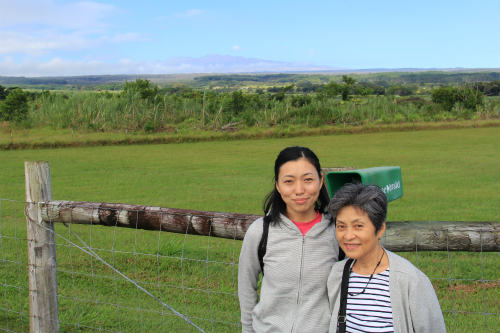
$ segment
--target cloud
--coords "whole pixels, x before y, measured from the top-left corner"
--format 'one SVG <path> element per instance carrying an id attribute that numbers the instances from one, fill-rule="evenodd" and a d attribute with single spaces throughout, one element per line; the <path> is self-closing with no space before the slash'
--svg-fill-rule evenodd
<path id="1" fill-rule="evenodd" d="M 177 13 L 176 12 L 175 16 L 181 18 L 190 18 L 199 16 L 203 14 L 204 12 L 203 10 L 197 9 L 190 9 L 183 12 Z"/>
<path id="2" fill-rule="evenodd" d="M 232 48 L 233 51 L 240 51 L 240 46 L 236 45 L 235 44 Z"/>
<path id="3" fill-rule="evenodd" d="M 162 61 L 133 61 L 129 59 L 123 59 L 114 63 L 98 61 L 75 61 L 62 59 L 57 57 L 45 62 L 31 60 L 27 60 L 20 63 L 14 61 L 9 57 L 4 58 L 0 63 L 0 75 L 5 76 L 64 76 L 118 74 L 165 74 L 188 73 L 228 73 L 263 72 L 310 71 L 330 70 L 335 69 L 330 67 L 296 63 L 264 60 L 266 59 L 251 58 L 223 55 L 208 55 L 203 57 L 195 58 L 188 57 L 178 58 L 172 58 Z"/>
<path id="4" fill-rule="evenodd" d="M 189 9 L 181 12 L 171 13 L 170 13 L 166 15 L 160 15 L 152 18 L 152 20 L 161 24 L 162 23 L 171 23 L 179 19 L 182 20 L 189 20 L 195 18 L 204 18 L 206 19 L 208 15 L 209 17 L 210 12 L 205 10 L 197 9 Z"/>
<path id="5" fill-rule="evenodd" d="M 79 29 L 92 30 L 106 26 L 105 19 L 118 10 L 112 5 L 89 1 L 83 1 L 64 4 L 57 4 L 52 0 L 18 0 L 14 1 L 6 0 L 0 0 L 0 6 L 2 9 L 0 12 L 0 27 L 35 25 L 41 25 L 47 27 L 56 27 L 68 29 Z"/>
<path id="6" fill-rule="evenodd" d="M 29 34 L 24 32 L 0 31 L 0 54 L 23 54 L 31 56 L 38 56 L 48 54 L 53 51 L 79 51 L 100 46 L 104 44 L 115 43 L 120 43 L 141 42 L 151 40 L 148 37 L 137 33 L 125 33 L 110 35 L 103 34 L 97 37 L 78 32 L 59 32 L 51 30 L 44 30 Z"/>
<path id="7" fill-rule="evenodd" d="M 7 54 L 22 53 L 37 56 L 55 50 L 80 50 L 95 44 L 96 42 L 77 33 L 68 33 L 70 34 L 59 33 L 52 31 L 43 31 L 31 34 L 21 33 L 23 32 L 0 31 L 0 39 L 3 43 L 0 43 L 0 54 Z"/>
<path id="8" fill-rule="evenodd" d="M 0 0 L 0 55 L 27 55 L 31 57 L 49 54 L 59 51 L 79 51 L 111 43 L 121 43 L 145 41 L 150 39 L 145 36 L 134 32 L 112 33 L 108 22 L 119 10 L 114 6 L 91 1 L 81 1 L 62 4 L 56 4 L 54 0 L 20 0 L 12 1 Z"/>
<path id="9" fill-rule="evenodd" d="M 133 42 L 141 42 L 148 41 L 151 39 L 146 36 L 138 33 L 129 32 L 131 33 L 123 33 L 117 34 L 110 38 L 105 38 L 112 42 L 116 43 Z"/>
<path id="10" fill-rule="evenodd" d="M 29 77 L 48 76 L 70 76 L 92 74 L 118 74 L 114 68 L 110 71 L 109 64 L 98 61 L 75 61 L 65 60 L 57 57 L 45 62 L 30 60 L 26 60 L 20 63 L 14 62 L 9 56 L 0 62 L 0 75 L 7 76 L 25 76 Z M 115 65 L 111 67 L 118 67 Z"/>

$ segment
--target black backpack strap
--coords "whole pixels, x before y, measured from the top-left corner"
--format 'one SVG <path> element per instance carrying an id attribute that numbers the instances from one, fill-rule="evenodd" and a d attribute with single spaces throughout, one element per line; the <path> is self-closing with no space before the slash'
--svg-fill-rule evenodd
<path id="1" fill-rule="evenodd" d="M 353 259 L 348 259 L 345 264 L 342 277 L 341 288 L 341 294 L 339 311 L 337 319 L 337 333 L 346 333 L 346 317 L 347 297 L 349 281 L 350 270 Z"/>
<path id="2" fill-rule="evenodd" d="M 271 223 L 263 221 L 263 230 L 261 239 L 258 248 L 258 257 L 261 269 L 262 274 L 264 274 L 264 265 L 263 258 L 266 252 L 269 229 L 269 224 Z"/>

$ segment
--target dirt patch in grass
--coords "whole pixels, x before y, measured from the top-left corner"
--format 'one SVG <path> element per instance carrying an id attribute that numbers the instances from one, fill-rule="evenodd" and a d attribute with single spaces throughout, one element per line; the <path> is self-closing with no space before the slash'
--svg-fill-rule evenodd
<path id="1" fill-rule="evenodd" d="M 481 281 L 470 284 L 456 284 L 448 287 L 449 291 L 461 291 L 467 293 L 476 293 L 480 290 L 493 289 L 500 289 L 500 281 L 496 281 L 480 282 Z"/>

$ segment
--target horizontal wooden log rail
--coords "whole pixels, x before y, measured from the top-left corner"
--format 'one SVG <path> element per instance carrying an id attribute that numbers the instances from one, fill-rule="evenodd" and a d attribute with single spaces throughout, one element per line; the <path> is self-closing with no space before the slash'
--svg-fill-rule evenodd
<path id="1" fill-rule="evenodd" d="M 242 239 L 249 226 L 259 215 L 238 214 L 167 208 L 138 205 L 105 203 L 98 203 L 67 201 L 52 201 L 48 203 L 41 204 L 43 221 L 79 224 L 89 224 L 124 227 L 151 230 L 159 230 L 168 232 L 192 234 L 234 239 Z"/>
<path id="2" fill-rule="evenodd" d="M 242 240 L 251 222 L 262 216 L 244 214 L 178 209 L 125 204 L 77 202 L 73 201 L 51 201 L 40 204 L 42 212 L 42 218 L 44 222 L 58 222 L 78 224 L 90 224 L 122 227 L 210 236 Z M 500 223 L 494 222 L 417 221 L 409 221 L 399 222 L 387 222 L 387 230 L 381 241 L 388 250 L 405 252 L 412 251 L 474 251 L 493 252 L 500 251 Z"/>
<path id="3" fill-rule="evenodd" d="M 387 222 L 387 228 L 382 240 L 382 244 L 388 249 L 392 251 L 410 252 L 411 251 L 458 251 L 481 252 L 500 252 L 500 223 L 496 222 L 472 222 L 450 221 L 404 221 L 402 222 Z"/>

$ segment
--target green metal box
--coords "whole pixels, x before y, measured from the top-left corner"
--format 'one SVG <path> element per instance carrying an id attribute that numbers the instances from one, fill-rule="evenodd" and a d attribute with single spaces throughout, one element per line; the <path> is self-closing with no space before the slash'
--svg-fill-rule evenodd
<path id="1" fill-rule="evenodd" d="M 375 167 L 371 168 L 342 171 L 336 171 L 328 172 L 325 177 L 327 189 L 331 198 L 338 189 L 340 189 L 345 183 L 360 182 L 366 185 L 378 185 L 383 190 L 387 197 L 388 201 L 392 201 L 402 197 L 403 192 L 401 168 L 398 166 L 386 166 L 384 167 Z"/>

